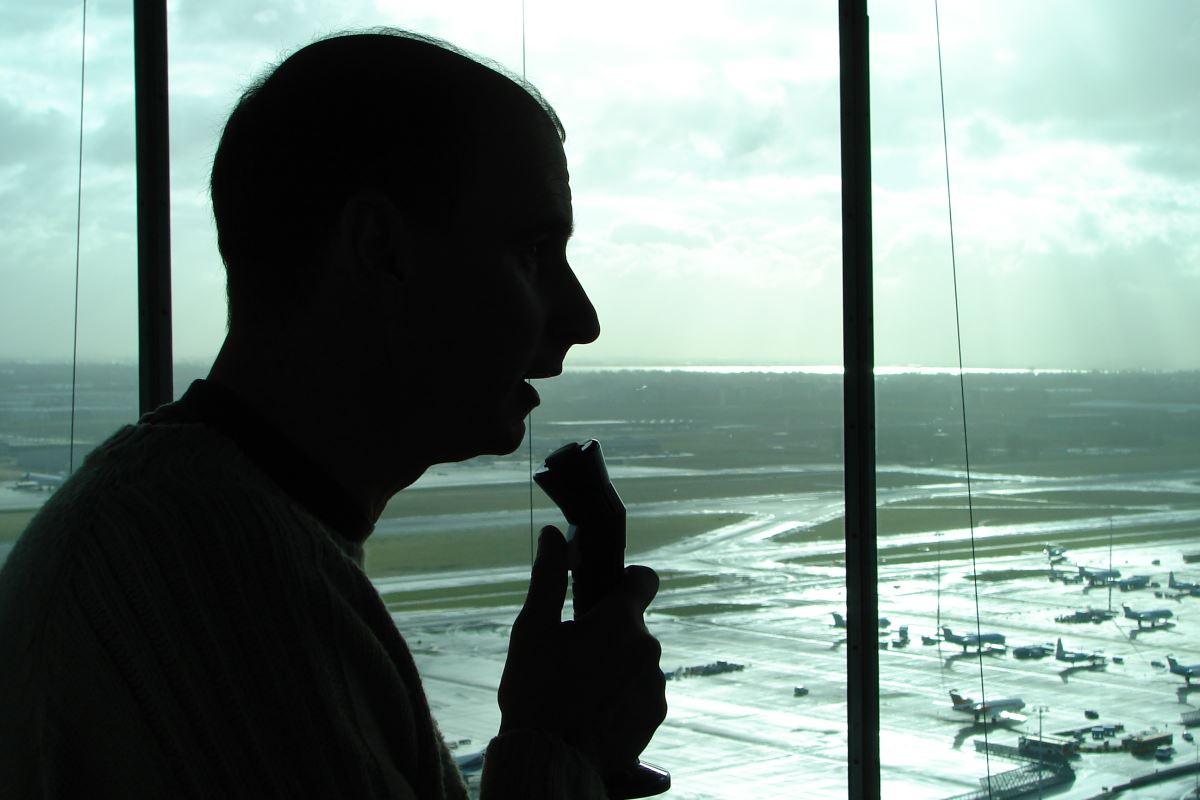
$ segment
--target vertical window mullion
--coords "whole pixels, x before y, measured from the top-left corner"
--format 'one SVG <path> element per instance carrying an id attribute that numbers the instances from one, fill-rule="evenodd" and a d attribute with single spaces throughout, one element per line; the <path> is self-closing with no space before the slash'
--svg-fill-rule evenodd
<path id="1" fill-rule="evenodd" d="M 879 717 L 877 625 L 878 605 L 875 529 L 875 435 L 873 377 L 873 319 L 868 27 L 866 0 L 841 0 L 839 9 L 842 191 L 845 516 L 847 608 L 847 672 L 848 794 L 855 800 L 876 800 L 880 795 Z"/>
<path id="2" fill-rule="evenodd" d="M 139 327 L 139 407 L 142 415 L 173 399 L 172 368 L 169 143 L 166 8 L 165 0 L 134 0 L 134 41 L 136 140 Z"/>

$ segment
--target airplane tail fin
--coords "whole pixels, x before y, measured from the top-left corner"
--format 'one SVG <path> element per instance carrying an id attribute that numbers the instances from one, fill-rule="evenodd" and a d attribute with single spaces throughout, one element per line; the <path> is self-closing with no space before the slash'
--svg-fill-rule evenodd
<path id="1" fill-rule="evenodd" d="M 942 626 L 941 630 L 943 635 L 946 639 L 950 639 L 953 635 L 951 628 L 948 626 Z"/>
<path id="2" fill-rule="evenodd" d="M 1127 618 L 1135 618 L 1135 616 L 1132 612 L 1131 608 L 1127 604 L 1123 604 L 1122 607 L 1124 611 L 1124 616 Z"/>
<path id="3" fill-rule="evenodd" d="M 1173 571 L 1170 571 L 1169 574 L 1168 588 L 1175 589 L 1177 584 L 1174 575 Z"/>
<path id="4" fill-rule="evenodd" d="M 1056 646 L 1056 657 L 1061 658 L 1064 653 L 1064 649 L 1063 644 L 1061 638 L 1058 638 Z"/>
<path id="5" fill-rule="evenodd" d="M 951 699 L 954 706 L 960 706 L 965 704 L 968 702 L 959 694 L 955 691 L 951 690 L 949 694 Z"/>
<path id="6" fill-rule="evenodd" d="M 1169 670 L 1174 673 L 1179 671 L 1179 666 L 1177 660 L 1172 656 L 1167 656 L 1167 661 L 1169 666 Z"/>

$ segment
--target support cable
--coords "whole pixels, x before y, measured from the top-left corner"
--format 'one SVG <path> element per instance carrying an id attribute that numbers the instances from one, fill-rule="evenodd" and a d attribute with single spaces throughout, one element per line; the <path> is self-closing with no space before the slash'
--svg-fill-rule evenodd
<path id="1" fill-rule="evenodd" d="M 938 0 L 934 0 L 934 4 L 943 144 L 943 148 L 954 301 L 956 339 L 963 439 L 969 527 L 977 640 L 982 632 L 979 605 L 979 586 L 975 534 L 967 409 L 965 394 L 964 368 L 959 297 L 948 147 L 948 140 Z M 992 778 L 990 766 L 990 749 L 988 745 L 988 720 L 984 714 L 983 727 L 988 794 L 992 793 Z M 979 670 L 980 702 L 986 705 L 986 695 L 982 643 L 977 641 L 977 655 Z"/>
<path id="2" fill-rule="evenodd" d="M 75 431 L 77 396 L 77 379 L 79 316 L 79 298 L 81 247 L 82 187 L 84 131 L 84 105 L 85 89 L 87 0 L 83 1 L 81 45 L 79 103 L 79 129 L 78 152 L 75 256 L 72 366 L 68 476 L 74 473 Z"/>
<path id="3" fill-rule="evenodd" d="M 528 450 L 528 476 L 529 508 L 529 534 L 530 560 L 531 566 L 535 558 L 534 508 L 533 451 L 533 409 L 528 416 L 527 432 Z"/>
<path id="4" fill-rule="evenodd" d="M 529 523 L 529 537 L 530 559 L 531 566 L 535 558 L 534 504 L 533 457 L 533 418 L 534 412 L 532 408 L 527 417 L 528 458 Z M 526 29 L 525 0 L 521 1 L 521 75 L 523 83 L 527 83 L 526 68 Z"/>

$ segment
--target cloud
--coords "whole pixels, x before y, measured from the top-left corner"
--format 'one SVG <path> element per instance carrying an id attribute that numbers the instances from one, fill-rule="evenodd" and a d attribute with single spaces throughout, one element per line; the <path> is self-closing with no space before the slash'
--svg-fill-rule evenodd
<path id="1" fill-rule="evenodd" d="M 840 176 L 836 5 L 820 3 L 618 2 L 599 5 L 528 3 L 526 41 L 527 71 L 565 119 L 578 225 L 571 256 L 606 319 L 604 337 L 589 350 L 613 361 L 638 357 L 738 360 L 736 348 L 770 359 L 839 360 Z M 1192 86 L 1200 68 L 1200 22 L 1189 0 L 1138 4 L 1075 2 L 941 4 L 942 39 L 955 221 L 969 352 L 1012 364 L 1200 364 L 1169 343 L 1199 339 L 1200 269 L 1200 100 Z M 218 133 L 240 90 L 271 63 L 317 35 L 345 28 L 388 23 L 437 35 L 521 70 L 520 14 L 513 6 L 453 0 L 210 0 L 172 0 L 169 9 L 177 352 L 195 359 L 212 355 L 223 332 L 222 270 L 215 250 L 205 184 Z M 0 44 L 0 339 L 18 355 L 63 356 L 63 305 L 72 288 L 79 72 L 79 6 L 62 0 L 6 7 Z M 882 0 L 872 4 L 872 137 L 881 360 L 944 362 L 949 254 L 936 45 L 931 7 Z M 131 24 L 129 6 L 93 4 L 89 12 L 82 249 L 92 352 L 132 357 L 127 280 L 132 273 L 133 123 Z"/>
<path id="2" fill-rule="evenodd" d="M 618 224 L 609 235 L 610 240 L 615 243 L 630 244 L 667 244 L 679 246 L 685 248 L 697 248 L 709 244 L 709 238 L 688 233 L 684 231 L 672 230 L 657 226 L 632 222 Z"/>

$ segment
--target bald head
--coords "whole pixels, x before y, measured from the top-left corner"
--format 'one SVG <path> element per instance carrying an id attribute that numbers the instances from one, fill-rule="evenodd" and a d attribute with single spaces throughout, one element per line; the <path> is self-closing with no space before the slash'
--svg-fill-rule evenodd
<path id="1" fill-rule="evenodd" d="M 504 141 L 533 125 L 562 140 L 563 128 L 553 110 L 532 87 L 440 41 L 400 31 L 378 30 L 324 38 L 297 51 L 245 92 L 226 124 L 212 167 L 211 192 L 219 246 L 227 270 L 231 326 L 242 320 L 272 316 L 303 300 L 313 284 L 314 254 L 320 252 L 335 226 L 346 200 L 361 190 L 377 190 L 387 195 L 415 228 L 436 232 L 458 213 L 467 176 L 477 176 L 488 160 L 503 159 Z"/>

